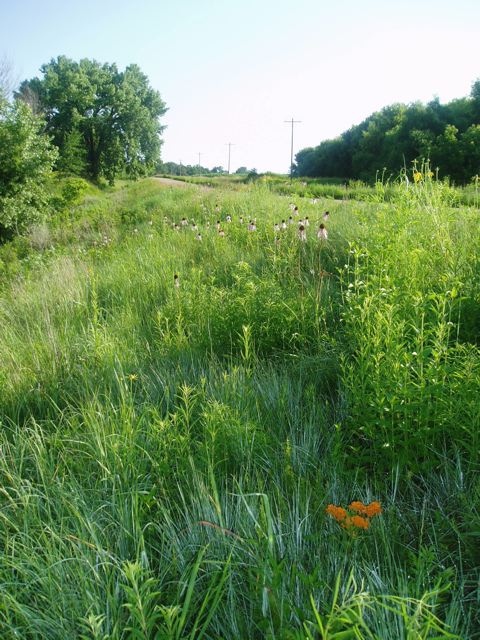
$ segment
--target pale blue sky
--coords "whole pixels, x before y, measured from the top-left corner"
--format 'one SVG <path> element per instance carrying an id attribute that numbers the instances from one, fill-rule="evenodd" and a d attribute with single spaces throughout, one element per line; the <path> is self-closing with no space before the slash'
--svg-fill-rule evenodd
<path id="1" fill-rule="evenodd" d="M 188 164 L 198 163 L 198 151 L 202 152 L 202 166 L 227 165 L 227 142 L 232 141 L 232 171 L 241 165 L 263 170 L 288 171 L 291 133 L 284 121 L 292 117 L 303 122 L 295 128 L 295 149 L 318 144 L 321 140 L 335 136 L 383 106 L 396 102 L 427 101 L 437 94 L 442 102 L 469 94 L 472 82 L 480 76 L 480 0 L 382 0 L 295 0 L 184 0 L 175 3 L 162 0 L 84 0 L 80 2 L 54 0 L 0 0 L 0 54 L 8 55 L 20 79 L 37 76 L 40 65 L 61 54 L 77 60 L 83 57 L 116 63 L 122 68 L 133 61 L 140 66 L 170 108 L 165 118 L 163 159 Z"/>

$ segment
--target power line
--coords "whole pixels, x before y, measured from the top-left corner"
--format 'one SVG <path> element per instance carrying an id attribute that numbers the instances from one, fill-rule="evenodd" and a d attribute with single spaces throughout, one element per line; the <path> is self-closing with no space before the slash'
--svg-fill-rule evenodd
<path id="1" fill-rule="evenodd" d="M 293 119 L 289 120 L 283 122 L 291 124 L 291 146 L 290 167 L 290 180 L 292 180 L 293 176 L 293 144 L 294 128 L 294 124 L 303 122 L 301 121 L 295 121 L 293 117 L 291 118 Z"/>
<path id="2" fill-rule="evenodd" d="M 234 146 L 234 143 L 229 142 L 224 146 L 228 146 L 228 169 L 227 173 L 230 174 L 230 168 L 231 150 L 231 146 Z"/>

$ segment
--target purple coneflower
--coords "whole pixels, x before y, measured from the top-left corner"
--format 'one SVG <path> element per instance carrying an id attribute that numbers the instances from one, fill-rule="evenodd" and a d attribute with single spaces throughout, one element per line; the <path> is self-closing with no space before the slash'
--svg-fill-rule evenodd
<path id="1" fill-rule="evenodd" d="M 319 229 L 317 233 L 317 237 L 321 240 L 326 240 L 328 239 L 328 235 L 327 228 L 326 230 L 324 223 L 320 224 Z"/>

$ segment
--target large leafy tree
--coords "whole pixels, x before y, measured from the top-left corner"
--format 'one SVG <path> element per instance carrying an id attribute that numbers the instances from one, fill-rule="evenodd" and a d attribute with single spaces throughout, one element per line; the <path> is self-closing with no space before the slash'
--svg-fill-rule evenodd
<path id="1" fill-rule="evenodd" d="M 16 95 L 20 99 L 31 101 L 32 95 L 37 97 L 46 119 L 46 127 L 59 149 L 64 169 L 86 166 L 89 174 L 94 178 L 104 176 L 112 183 L 117 175 L 124 171 L 133 177 L 146 173 L 154 167 L 160 156 L 160 135 L 163 129 L 158 120 L 167 110 L 158 92 L 151 87 L 147 78 L 137 65 L 131 65 L 121 72 L 115 64 L 101 64 L 97 61 L 84 59 L 79 62 L 61 56 L 41 67 L 42 77 L 24 81 Z M 74 149 L 78 150 L 76 159 Z"/>
<path id="2" fill-rule="evenodd" d="M 434 166 L 438 166 L 442 176 L 449 175 L 455 182 L 467 182 L 480 172 L 478 147 L 480 122 L 480 79 L 473 84 L 470 96 L 454 100 L 443 106 L 437 98 L 425 105 L 418 102 L 409 105 L 397 104 L 386 107 L 375 113 L 334 140 L 325 140 L 318 147 L 302 149 L 296 156 L 296 175 L 372 179 L 386 167 L 389 171 L 396 172 L 405 166 L 410 167 L 413 160 L 430 159 Z"/>
<path id="3" fill-rule="evenodd" d="M 46 184 L 57 155 L 57 150 L 51 146 L 49 138 L 43 133 L 44 122 L 34 115 L 28 105 L 21 103 L 10 104 L 0 97 L 0 243 L 25 230 L 32 224 L 42 219 L 48 208 L 48 195 Z"/>

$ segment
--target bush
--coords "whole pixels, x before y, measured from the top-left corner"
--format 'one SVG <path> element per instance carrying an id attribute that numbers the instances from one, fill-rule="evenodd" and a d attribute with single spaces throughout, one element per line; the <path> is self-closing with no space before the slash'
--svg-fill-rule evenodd
<path id="1" fill-rule="evenodd" d="M 41 131 L 42 123 L 32 113 L 29 107 L 23 103 L 8 104 L 0 101 L 0 243 L 26 230 L 29 226 L 42 220 L 48 209 L 46 183 L 57 154 L 50 144 L 49 140 Z"/>

